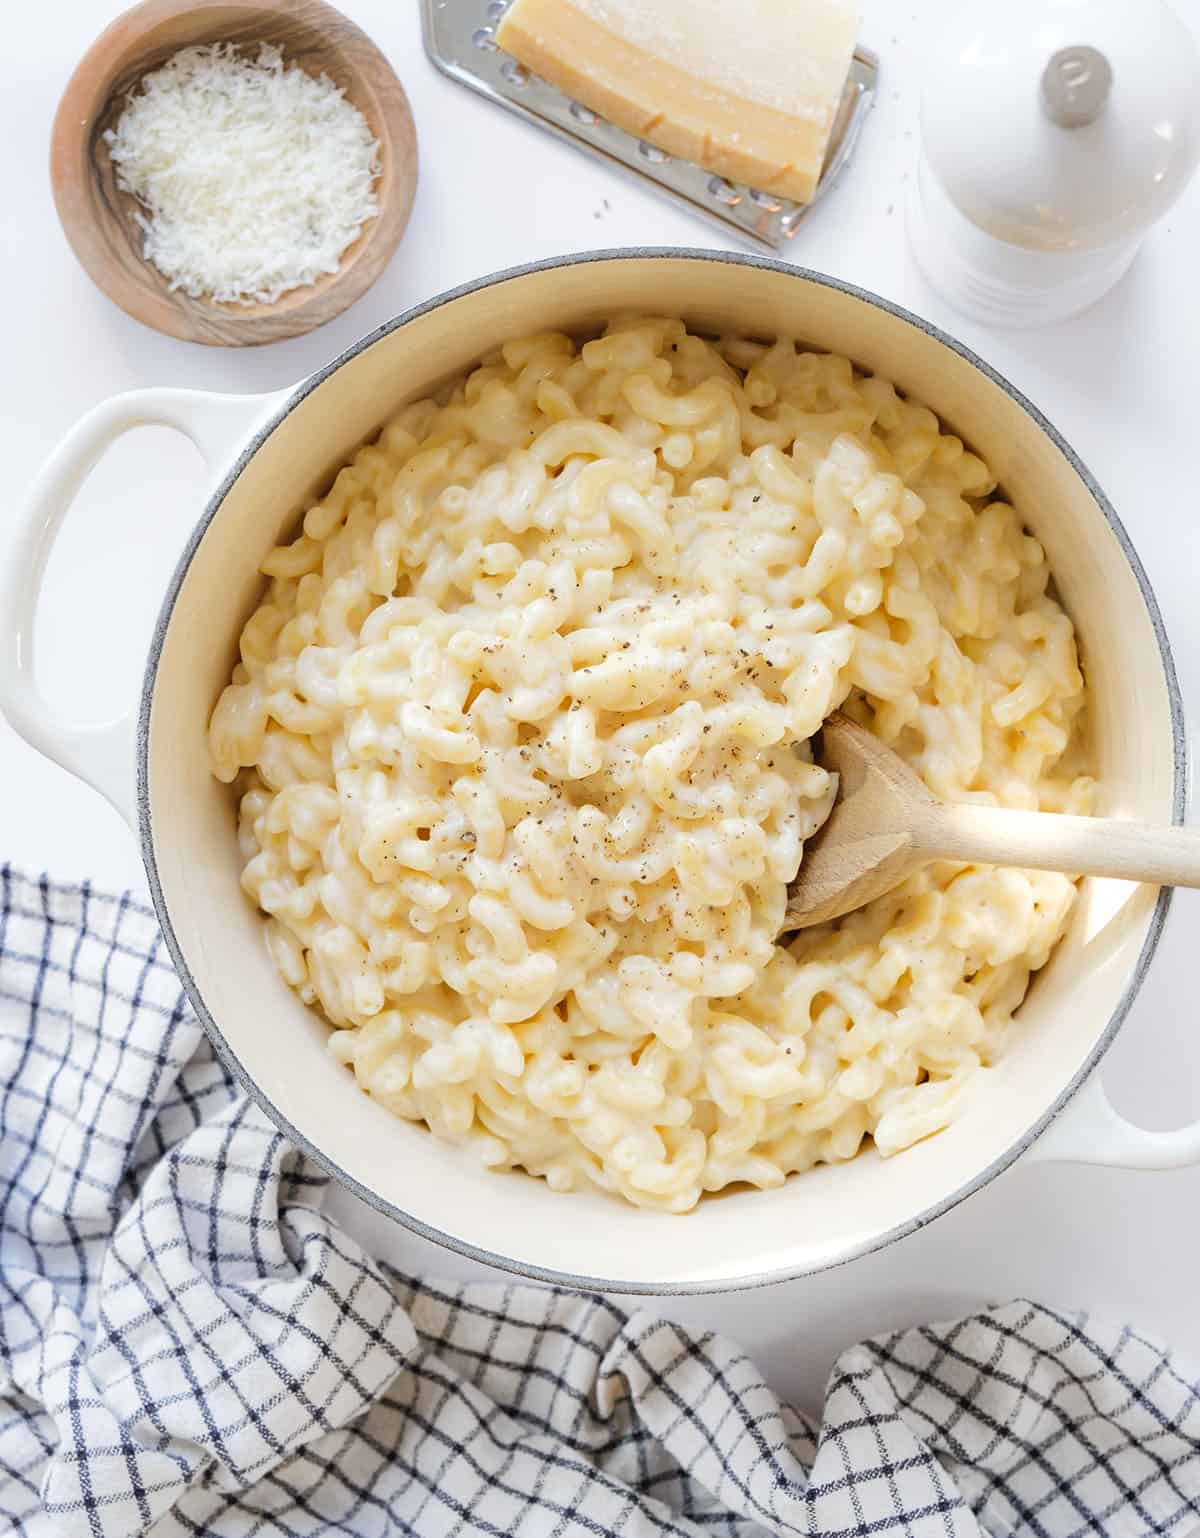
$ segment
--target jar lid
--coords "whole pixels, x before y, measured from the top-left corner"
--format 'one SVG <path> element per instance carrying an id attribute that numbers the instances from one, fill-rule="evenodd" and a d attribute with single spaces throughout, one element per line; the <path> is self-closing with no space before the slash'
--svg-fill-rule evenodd
<path id="1" fill-rule="evenodd" d="M 1001 240 L 1032 249 L 1063 250 L 1094 248 L 1137 236 L 1166 210 L 1183 189 L 1200 159 L 1200 52 L 1193 33 L 1163 0 L 973 0 L 958 6 L 931 42 L 921 113 L 924 154 L 948 195 L 968 219 Z"/>

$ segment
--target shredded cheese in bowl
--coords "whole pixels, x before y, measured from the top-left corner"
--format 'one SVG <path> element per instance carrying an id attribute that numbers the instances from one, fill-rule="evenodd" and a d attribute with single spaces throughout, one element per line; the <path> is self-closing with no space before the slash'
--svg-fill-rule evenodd
<path id="1" fill-rule="evenodd" d="M 288 292 L 336 271 L 344 253 L 380 208 L 373 188 L 380 169 L 379 145 L 363 115 L 327 76 L 314 77 L 284 61 L 278 49 L 262 43 L 254 59 L 243 55 L 230 43 L 185 48 L 140 81 L 115 127 L 104 135 L 122 189 L 134 195 L 144 211 L 137 216 L 145 236 L 143 254 L 177 288 L 191 297 L 244 305 L 271 304 Z"/>

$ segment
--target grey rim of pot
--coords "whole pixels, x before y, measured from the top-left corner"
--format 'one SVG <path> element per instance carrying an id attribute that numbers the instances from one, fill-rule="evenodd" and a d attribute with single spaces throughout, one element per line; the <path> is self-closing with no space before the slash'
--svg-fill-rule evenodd
<path id="1" fill-rule="evenodd" d="M 372 331 L 304 381 L 248 443 L 209 500 L 178 561 L 161 608 L 149 650 L 140 703 L 136 747 L 138 832 L 143 861 L 164 939 L 186 993 L 217 1052 L 248 1095 L 303 1153 L 367 1204 L 423 1238 L 473 1260 L 531 1280 L 585 1291 L 635 1295 L 694 1295 L 746 1290 L 795 1280 L 829 1270 L 887 1247 L 924 1227 L 988 1184 L 1024 1154 L 1056 1119 L 1103 1058 L 1127 1016 L 1158 945 L 1171 901 L 1171 888 L 1161 889 L 1131 980 L 1087 1060 L 1055 1101 L 1008 1150 L 950 1195 L 914 1217 L 830 1260 L 736 1278 L 690 1284 L 642 1282 L 576 1274 L 528 1264 L 484 1249 L 423 1222 L 383 1198 L 342 1169 L 284 1117 L 247 1074 L 207 1008 L 176 937 L 156 866 L 148 783 L 148 750 L 151 703 L 162 649 L 175 604 L 195 552 L 228 493 L 251 458 L 292 411 L 339 368 L 406 324 L 463 296 L 523 276 L 560 267 L 606 261 L 683 259 L 770 270 L 852 296 L 910 325 L 956 353 L 1007 394 L 1051 440 L 1080 477 L 1115 536 L 1135 576 L 1152 623 L 1167 687 L 1172 727 L 1173 769 L 1172 821 L 1184 821 L 1187 797 L 1187 750 L 1182 701 L 1171 648 L 1150 581 L 1120 519 L 1091 473 L 1058 431 L 1027 397 L 968 347 L 909 310 L 857 286 L 807 268 L 748 254 L 679 247 L 633 247 L 597 250 L 520 265 L 456 287 L 406 311 Z"/>

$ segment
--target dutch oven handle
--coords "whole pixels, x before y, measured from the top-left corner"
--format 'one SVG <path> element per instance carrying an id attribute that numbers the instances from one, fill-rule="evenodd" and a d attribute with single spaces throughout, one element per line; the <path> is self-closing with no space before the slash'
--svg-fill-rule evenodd
<path id="1" fill-rule="evenodd" d="M 234 463 L 237 450 L 272 416 L 291 391 L 257 395 L 230 395 L 175 389 L 146 389 L 115 396 L 94 408 L 66 435 L 35 480 L 0 558 L 0 712 L 30 745 L 100 792 L 132 827 L 136 826 L 134 769 L 135 711 L 99 724 L 79 725 L 61 719 L 43 698 L 34 676 L 34 625 L 45 568 L 60 528 L 79 489 L 109 446 L 125 433 L 141 426 L 166 426 L 185 434 L 203 455 L 210 490 Z"/>
<path id="2" fill-rule="evenodd" d="M 1112 1105 L 1104 1089 L 1101 1063 L 1023 1158 L 1025 1162 L 1053 1162 L 1078 1163 L 1129 1169 L 1153 1170 L 1179 1168 L 1200 1163 L 1200 1121 L 1166 1131 L 1144 1129 L 1124 1118 Z"/>

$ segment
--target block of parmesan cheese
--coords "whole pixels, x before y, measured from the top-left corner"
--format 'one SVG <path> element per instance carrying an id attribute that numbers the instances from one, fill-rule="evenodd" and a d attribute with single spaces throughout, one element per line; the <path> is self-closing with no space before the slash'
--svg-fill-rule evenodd
<path id="1" fill-rule="evenodd" d="M 500 47 L 566 94 L 632 134 L 724 177 L 803 202 L 813 197 L 860 25 L 857 0 L 592 0 L 513 0 L 495 34 Z"/>

